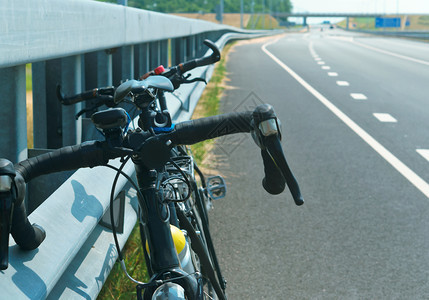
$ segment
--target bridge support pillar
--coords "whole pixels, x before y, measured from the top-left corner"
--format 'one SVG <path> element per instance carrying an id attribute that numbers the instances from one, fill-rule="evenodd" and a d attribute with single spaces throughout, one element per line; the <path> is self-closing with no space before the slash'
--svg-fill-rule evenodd
<path id="1" fill-rule="evenodd" d="M 346 30 L 347 30 L 351 29 L 349 27 L 349 19 L 351 18 L 347 17 L 346 18 Z"/>
<path id="2" fill-rule="evenodd" d="M 27 157 L 27 130 L 26 107 L 26 83 L 25 64 L 13 67 L 0 69 L 0 89 L 2 92 L 1 102 L 2 112 L 2 116 L 0 119 L 0 133 L 1 137 L 0 142 L 0 152 L 3 158 L 6 158 L 15 163 Z"/>
<path id="3" fill-rule="evenodd" d="M 307 23 L 307 18 L 305 15 L 303 18 L 303 25 L 305 28 L 308 24 Z"/>

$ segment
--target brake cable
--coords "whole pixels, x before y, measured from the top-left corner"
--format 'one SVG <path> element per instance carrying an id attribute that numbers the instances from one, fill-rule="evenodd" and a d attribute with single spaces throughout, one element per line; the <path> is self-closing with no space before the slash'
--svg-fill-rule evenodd
<path id="1" fill-rule="evenodd" d="M 126 164 L 131 157 L 132 156 L 127 156 L 124 160 L 119 168 L 117 168 L 111 165 L 107 164 L 105 166 L 117 171 L 112 186 L 110 198 L 110 208 L 109 206 L 111 225 L 112 223 L 112 231 L 114 239 L 116 250 L 117 248 L 118 258 L 122 269 L 128 278 L 135 283 L 139 285 L 146 286 L 148 285 L 148 283 L 144 283 L 134 279 L 128 274 L 122 253 L 120 248 L 116 230 L 114 222 L 113 209 L 113 205 L 115 189 L 119 178 L 119 175 L 123 175 L 133 186 L 136 190 L 139 197 L 142 199 L 144 198 L 141 192 L 136 184 L 123 170 Z"/>

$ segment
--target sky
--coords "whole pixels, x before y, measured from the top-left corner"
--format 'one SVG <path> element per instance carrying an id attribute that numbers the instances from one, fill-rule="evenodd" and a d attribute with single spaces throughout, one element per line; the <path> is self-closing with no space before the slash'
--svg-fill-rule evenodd
<path id="1" fill-rule="evenodd" d="M 293 7 L 293 12 L 342 12 L 377 13 L 408 13 L 429 14 L 429 0 L 291 0 Z"/>

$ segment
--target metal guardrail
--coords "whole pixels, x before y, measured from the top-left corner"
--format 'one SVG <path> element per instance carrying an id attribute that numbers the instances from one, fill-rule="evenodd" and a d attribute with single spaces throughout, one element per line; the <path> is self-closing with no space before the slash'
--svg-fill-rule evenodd
<path id="1" fill-rule="evenodd" d="M 228 40 L 261 36 L 274 33 L 248 31 L 198 20 L 193 20 L 89 0 L 16 0 L 2 2 L 0 9 L 0 82 L 2 113 L 0 117 L 0 156 L 15 162 L 27 158 L 27 144 L 26 99 L 26 64 L 32 63 L 33 120 L 34 148 L 50 149 L 82 142 L 92 129 L 84 119 L 75 120 L 74 115 L 82 107 L 62 107 L 56 98 L 55 89 L 57 84 L 61 84 L 67 95 L 100 86 L 118 85 L 121 80 L 134 78 L 161 64 L 175 64 L 205 54 L 202 42 L 205 38 L 215 40 L 221 49 Z M 46 239 L 38 249 L 28 252 L 21 251 L 11 238 L 10 245 L 10 267 L 0 273 L 0 284 L 1 296 L 8 299 L 61 299 L 80 298 L 91 299 L 96 297 L 115 262 L 117 254 L 109 230 L 99 224 L 109 204 L 110 187 L 115 173 L 109 169 L 98 167 L 93 169 L 80 169 L 73 174 L 45 176 L 29 187 L 29 220 L 43 226 L 47 233 Z M 189 85 L 184 85 L 173 94 L 167 94 L 170 110 L 176 121 L 189 118 L 205 86 L 201 82 Z M 121 246 L 125 243 L 136 221 L 135 193 L 122 178 L 117 186 L 118 203 L 124 203 L 125 216 L 123 233 L 119 235 Z M 210 79 L 214 66 L 194 69 L 193 75 Z M 135 168 L 130 164 L 124 168 L 129 175 L 133 174 Z M 125 196 L 119 197 L 120 189 L 125 190 Z"/>

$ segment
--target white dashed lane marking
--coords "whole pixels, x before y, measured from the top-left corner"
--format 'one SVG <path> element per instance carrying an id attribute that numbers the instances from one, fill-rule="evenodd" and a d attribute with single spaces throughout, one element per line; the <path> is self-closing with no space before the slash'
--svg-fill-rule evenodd
<path id="1" fill-rule="evenodd" d="M 324 65 L 326 63 L 322 61 L 319 61 L 318 64 L 320 65 Z"/>
<path id="2" fill-rule="evenodd" d="M 338 73 L 334 72 L 328 72 L 328 76 L 334 77 L 338 76 Z"/>
<path id="3" fill-rule="evenodd" d="M 349 86 L 350 84 L 346 81 L 337 81 L 337 83 L 336 81 L 337 85 L 342 86 Z"/>
<path id="4" fill-rule="evenodd" d="M 279 40 L 279 38 L 271 41 L 265 44 L 260 48 L 271 58 L 308 91 L 325 106 L 346 125 L 352 130 L 364 141 L 386 160 L 390 165 L 402 175 L 429 199 L 429 184 L 406 165 L 395 156 L 351 119 L 330 101 L 295 72 L 278 58 L 265 48 L 268 46 L 274 44 Z M 313 42 L 310 42 L 309 47 L 311 54 L 315 54 Z M 392 119 L 397 120 L 389 115 Z"/>
<path id="5" fill-rule="evenodd" d="M 326 70 L 330 70 L 332 68 L 329 66 L 322 66 L 322 69 Z"/>
<path id="6" fill-rule="evenodd" d="M 417 152 L 418 153 L 428 161 L 429 161 L 429 149 L 418 149 L 416 150 Z"/>
<path id="7" fill-rule="evenodd" d="M 375 117 L 381 122 L 387 122 L 394 123 L 399 122 L 396 119 L 389 114 L 387 113 L 373 113 L 374 117 Z"/>
<path id="8" fill-rule="evenodd" d="M 350 95 L 353 99 L 358 100 L 367 100 L 367 98 L 364 94 L 358 93 L 351 93 Z"/>

